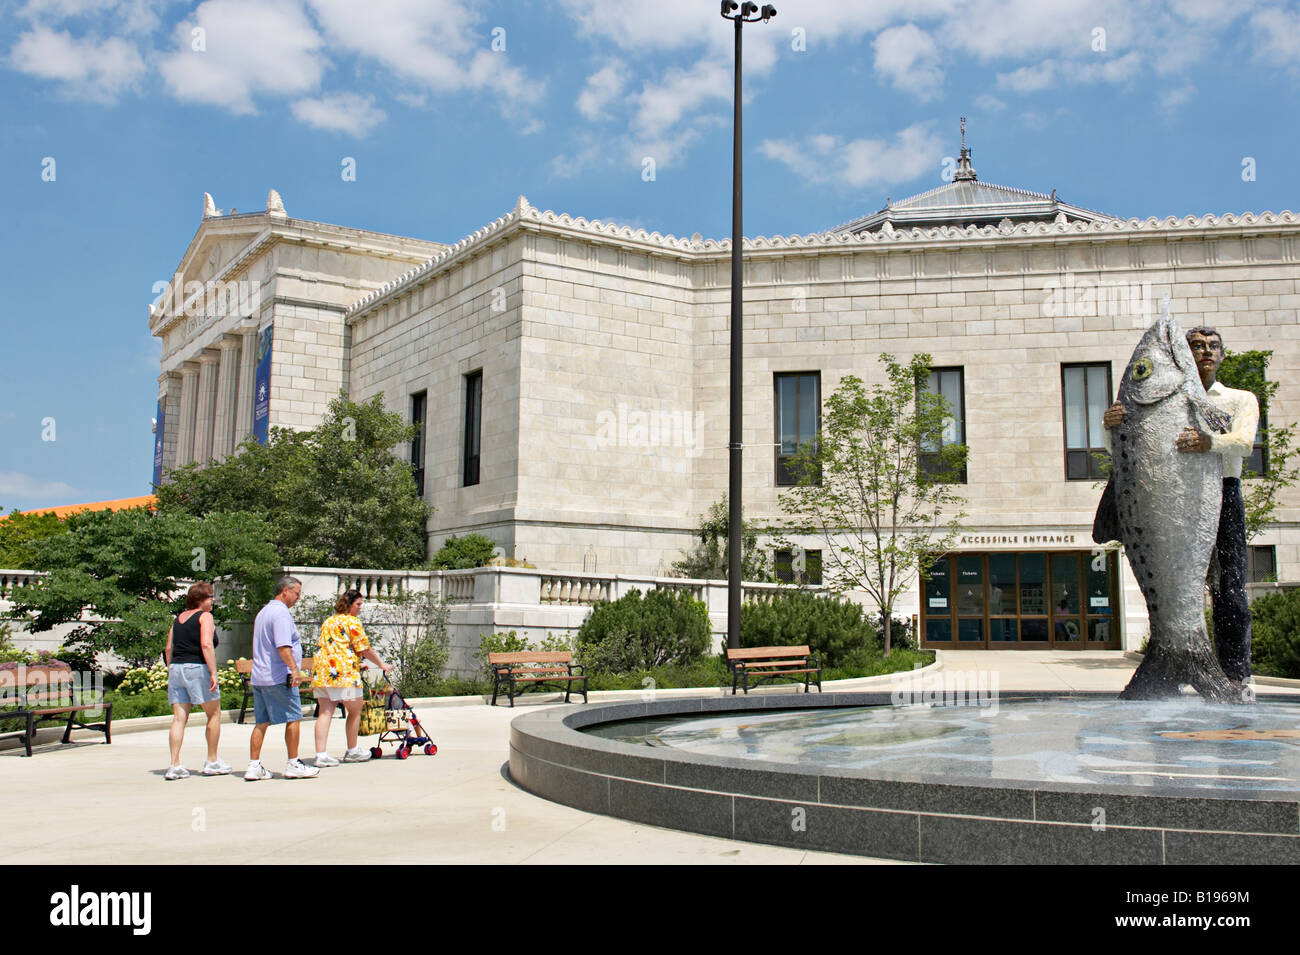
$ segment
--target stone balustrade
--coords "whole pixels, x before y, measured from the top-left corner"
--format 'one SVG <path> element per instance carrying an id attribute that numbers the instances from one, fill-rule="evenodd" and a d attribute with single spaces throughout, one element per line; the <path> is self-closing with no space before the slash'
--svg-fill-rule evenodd
<path id="1" fill-rule="evenodd" d="M 15 590 L 28 586 L 38 578 L 43 576 L 43 572 L 23 570 L 0 569 L 0 600 L 11 600 Z"/>

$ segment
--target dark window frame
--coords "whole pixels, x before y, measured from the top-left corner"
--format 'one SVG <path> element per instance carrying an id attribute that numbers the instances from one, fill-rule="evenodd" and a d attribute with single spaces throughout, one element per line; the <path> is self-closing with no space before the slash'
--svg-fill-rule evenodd
<path id="1" fill-rule="evenodd" d="M 967 438 L 965 385 L 964 366 L 939 366 L 931 367 L 925 381 L 918 379 L 916 383 L 918 394 L 922 391 L 929 391 L 928 375 L 946 372 L 956 372 L 959 376 L 959 387 L 961 394 L 961 412 L 960 416 L 961 430 L 960 441 L 951 443 L 967 445 Z M 918 453 L 918 468 L 923 475 L 932 476 L 938 467 L 938 452 L 921 450 Z M 963 464 L 956 480 L 951 483 L 968 484 L 967 466 Z M 939 446 L 941 450 L 945 445 L 941 437 Z"/>
<path id="2" fill-rule="evenodd" d="M 425 460 L 427 449 L 427 389 L 410 394 L 410 404 L 411 424 L 417 427 L 417 432 L 411 442 L 410 459 L 418 497 L 424 499 Z"/>
<path id="3" fill-rule="evenodd" d="M 480 467 L 481 461 L 482 404 L 483 370 L 479 369 L 465 375 L 465 393 L 463 451 L 463 486 L 468 487 L 478 485 L 481 479 Z"/>
<path id="4" fill-rule="evenodd" d="M 1248 550 L 1247 580 L 1252 583 L 1276 582 L 1278 578 L 1277 569 L 1276 545 L 1249 545 Z M 1258 566 L 1258 560 L 1263 554 L 1267 554 L 1271 570 L 1265 572 Z"/>
<path id="5" fill-rule="evenodd" d="M 805 438 L 796 433 L 797 446 L 801 448 L 806 441 L 814 440 L 821 428 L 822 418 L 821 408 L 822 400 L 821 371 L 775 372 L 773 376 L 774 396 L 774 482 L 776 487 L 792 487 L 798 485 L 798 480 L 788 473 L 789 467 L 788 463 L 794 455 L 781 454 L 781 400 L 780 387 L 782 379 L 812 377 L 815 383 L 815 391 L 816 413 L 813 434 Z M 799 417 L 799 388 L 796 380 L 795 395 L 796 407 L 794 413 L 796 428 Z M 815 483 L 820 485 L 821 479 L 819 474 Z"/>
<path id="6" fill-rule="evenodd" d="M 805 560 L 805 570 L 802 575 L 802 579 L 797 580 L 793 565 L 793 550 L 785 548 L 774 550 L 773 561 L 774 575 L 779 583 L 820 586 L 823 580 L 822 550 L 804 548 Z"/>
<path id="7" fill-rule="evenodd" d="M 1060 372 L 1061 396 L 1063 456 L 1063 473 L 1066 481 L 1095 481 L 1104 479 L 1096 455 L 1107 453 L 1103 442 L 1083 448 L 1070 448 L 1069 443 L 1068 425 L 1069 409 L 1067 401 L 1066 374 L 1069 369 L 1084 369 L 1084 405 L 1085 431 L 1087 427 L 1087 370 L 1094 368 L 1104 368 L 1106 372 L 1106 401 L 1107 407 L 1114 402 L 1114 386 L 1111 362 L 1104 362 L 1080 362 L 1062 363 Z M 1070 477 L 1070 458 L 1072 454 L 1086 454 L 1086 473 L 1082 476 Z"/>

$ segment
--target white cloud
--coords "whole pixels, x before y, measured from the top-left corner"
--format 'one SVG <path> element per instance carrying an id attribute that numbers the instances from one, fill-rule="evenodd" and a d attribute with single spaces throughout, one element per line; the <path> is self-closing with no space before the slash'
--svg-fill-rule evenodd
<path id="1" fill-rule="evenodd" d="M 635 105 L 633 127 L 642 135 L 656 138 L 683 119 L 687 114 L 709 101 L 730 102 L 734 83 L 732 73 L 728 65 L 706 56 L 687 69 L 677 68 L 668 69 L 661 82 L 648 84 L 632 98 Z"/>
<path id="2" fill-rule="evenodd" d="M 241 115 L 256 112 L 254 97 L 260 94 L 275 96 L 297 96 L 317 90 L 327 62 L 323 54 L 323 41 L 300 7 L 289 0 L 206 0 L 197 7 L 192 18 L 179 23 L 174 31 L 175 49 L 161 61 L 160 70 L 170 91 L 178 99 L 215 105 Z M 195 50 L 194 29 L 202 30 L 202 50 Z"/>
<path id="3" fill-rule="evenodd" d="M 1300 68 L 1300 13 L 1276 7 L 1256 11 L 1249 21 L 1258 48 L 1264 59 L 1294 69 Z"/>
<path id="4" fill-rule="evenodd" d="M 15 471 L 0 471 L 0 496 L 15 497 L 27 500 L 66 497 L 75 493 L 75 489 L 66 483 L 58 481 L 48 481 Z"/>
<path id="5" fill-rule="evenodd" d="M 811 136 L 801 142 L 792 140 L 766 140 L 759 149 L 765 156 L 783 163 L 810 183 L 837 183 L 855 188 L 878 187 L 912 181 L 932 170 L 938 170 L 944 145 L 928 123 L 919 123 L 900 131 L 891 142 L 881 139 L 861 139 L 845 142 L 839 137 L 825 134 Z"/>
<path id="6" fill-rule="evenodd" d="M 1018 93 L 1036 92 L 1054 85 L 1056 78 L 1056 63 L 1052 60 L 1047 60 L 1040 63 L 1019 68 L 1009 73 L 999 73 L 996 78 L 997 87 Z"/>
<path id="7" fill-rule="evenodd" d="M 299 121 L 321 129 L 363 137 L 387 118 L 383 110 L 374 106 L 374 96 L 364 96 L 354 93 L 333 93 L 314 98 L 299 99 L 291 104 L 292 113 Z"/>
<path id="8" fill-rule="evenodd" d="M 1178 88 L 1167 91 L 1161 95 L 1159 101 L 1160 107 L 1165 113 L 1172 114 L 1192 99 L 1196 92 L 1196 86 L 1189 84 Z"/>
<path id="9" fill-rule="evenodd" d="M 885 78 L 897 88 L 925 100 L 937 97 L 941 91 L 944 75 L 940 62 L 939 50 L 931 36 L 911 23 L 881 31 L 874 41 L 875 60 L 874 67 L 877 75 Z"/>
<path id="10" fill-rule="evenodd" d="M 596 72 L 589 75 L 583 89 L 576 102 L 576 107 L 580 113 L 588 119 L 593 121 L 602 118 L 607 107 L 621 96 L 627 83 L 628 69 L 622 61 L 612 61 Z"/>
<path id="11" fill-rule="evenodd" d="M 991 94 L 984 93 L 976 97 L 973 102 L 979 108 L 987 112 L 1000 112 L 1006 108 L 1006 103 Z"/>
<path id="12" fill-rule="evenodd" d="M 110 103 L 123 91 L 134 86 L 145 71 L 144 61 L 133 45 L 117 37 L 77 39 L 65 31 L 56 31 L 44 26 L 39 26 L 20 35 L 9 55 L 9 64 L 15 69 L 26 74 L 60 83 L 64 92 L 74 97 Z"/>
<path id="13" fill-rule="evenodd" d="M 462 0 L 447 0 L 435 4 L 410 2 L 406 0 L 308 0 L 331 46 L 377 61 L 396 76 L 433 92 L 485 91 L 497 94 L 504 112 L 512 113 L 516 106 L 539 102 L 545 85 L 511 64 L 508 54 L 512 43 L 522 41 L 504 27 L 486 28 L 480 15 Z"/>
<path id="14" fill-rule="evenodd" d="M 168 4 L 166 0 L 85 0 L 28 0 L 19 11 L 20 16 L 35 24 L 50 25 L 72 20 L 97 19 L 103 27 L 130 34 L 147 34 L 158 28 L 160 11 Z"/>

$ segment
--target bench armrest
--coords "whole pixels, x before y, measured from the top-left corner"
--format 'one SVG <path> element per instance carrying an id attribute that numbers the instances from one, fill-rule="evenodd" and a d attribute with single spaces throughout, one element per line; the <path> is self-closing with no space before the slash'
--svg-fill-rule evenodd
<path id="1" fill-rule="evenodd" d="M 586 665 L 581 663 L 571 662 L 568 666 L 570 674 L 575 675 L 584 676 L 585 674 Z"/>

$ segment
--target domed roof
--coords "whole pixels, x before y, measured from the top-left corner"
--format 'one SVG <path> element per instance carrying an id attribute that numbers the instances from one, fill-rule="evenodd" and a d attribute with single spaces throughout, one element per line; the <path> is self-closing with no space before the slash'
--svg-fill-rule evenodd
<path id="1" fill-rule="evenodd" d="M 1028 221 L 1111 221 L 1113 216 L 1069 204 L 1058 199 L 1054 189 L 1050 195 L 1006 186 L 980 182 L 971 163 L 972 152 L 965 144 L 965 117 L 962 121 L 962 145 L 957 167 L 950 183 L 896 202 L 888 201 L 883 209 L 830 230 L 832 234 L 869 232 L 917 227 L 931 228 L 942 225 L 962 227 L 1000 224 L 1005 218 L 1013 224 Z"/>

